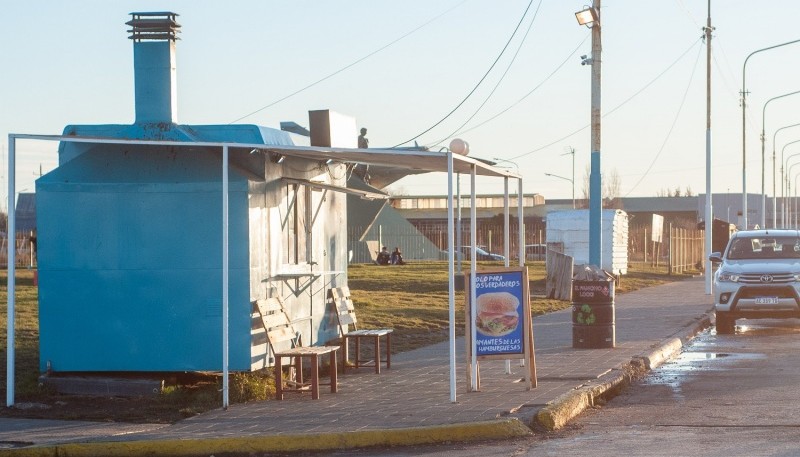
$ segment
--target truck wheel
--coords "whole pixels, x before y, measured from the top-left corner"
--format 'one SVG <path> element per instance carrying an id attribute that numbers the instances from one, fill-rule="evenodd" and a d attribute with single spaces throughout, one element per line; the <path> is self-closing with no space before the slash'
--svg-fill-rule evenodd
<path id="1" fill-rule="evenodd" d="M 735 333 L 735 325 L 736 319 L 729 315 L 729 313 L 721 312 L 716 312 L 716 331 L 718 335 L 726 335 Z"/>

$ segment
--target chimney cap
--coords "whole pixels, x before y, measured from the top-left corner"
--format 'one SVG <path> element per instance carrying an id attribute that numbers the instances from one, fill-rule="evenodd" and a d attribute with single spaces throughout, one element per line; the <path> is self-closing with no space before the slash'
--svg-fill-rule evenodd
<path id="1" fill-rule="evenodd" d="M 134 41 L 153 40 L 169 40 L 174 41 L 178 39 L 177 35 L 181 26 L 177 23 L 176 18 L 178 14 L 171 12 L 131 12 L 132 19 L 125 23 L 133 28 L 127 31 L 132 34 L 128 37 Z"/>

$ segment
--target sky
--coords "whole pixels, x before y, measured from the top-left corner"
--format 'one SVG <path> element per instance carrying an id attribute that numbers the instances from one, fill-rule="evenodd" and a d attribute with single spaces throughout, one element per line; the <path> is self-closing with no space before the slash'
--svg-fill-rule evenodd
<path id="1" fill-rule="evenodd" d="M 308 110 L 329 109 L 355 118 L 358 126 L 367 128 L 371 147 L 421 144 L 437 151 L 458 136 L 470 144 L 470 156 L 495 160 L 523 175 L 524 193 L 539 193 L 549 199 L 571 197 L 573 179 L 577 196 L 581 197 L 590 157 L 591 67 L 581 65 L 581 55 L 591 55 L 591 29 L 578 25 L 574 14 L 588 3 L 568 0 L 310 1 L 245 0 L 232 2 L 201 0 L 27 2 L 4 2 L 0 42 L 3 70 L 0 74 L 1 187 L 6 190 L 8 133 L 59 134 L 67 124 L 131 124 L 134 118 L 133 51 L 125 23 L 133 11 L 171 11 L 179 14 L 182 33 L 177 45 L 178 123 L 185 124 L 247 123 L 277 128 L 282 120 L 308 126 Z M 646 197 L 675 191 L 706 192 L 706 48 L 702 37 L 707 15 L 708 0 L 603 0 L 601 9 L 602 51 L 601 167 L 605 176 L 618 175 L 621 196 Z M 781 129 L 800 122 L 800 94 L 765 103 L 772 98 L 800 90 L 800 42 L 755 54 L 743 68 L 746 57 L 756 50 L 800 39 L 795 20 L 800 7 L 796 0 L 718 0 L 712 2 L 712 192 L 742 192 L 743 144 L 741 97 L 743 69 L 746 75 L 745 162 L 747 192 L 761 193 L 761 131 L 764 112 L 767 151 L 765 188 L 772 195 L 772 138 L 776 131 L 778 162 L 784 145 L 800 138 L 800 127 Z M 56 144 L 26 141 L 17 145 L 16 192 L 33 192 L 35 178 L 57 166 Z M 445 174 L 404 178 L 389 189 L 395 194 L 421 195 L 446 193 Z M 478 179 L 479 193 L 502 193 L 502 179 Z M 785 148 L 785 156 L 800 152 L 800 142 Z"/>

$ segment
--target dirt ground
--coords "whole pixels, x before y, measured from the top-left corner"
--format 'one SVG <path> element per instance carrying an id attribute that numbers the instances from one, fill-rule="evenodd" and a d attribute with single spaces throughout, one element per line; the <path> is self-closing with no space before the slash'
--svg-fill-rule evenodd
<path id="1" fill-rule="evenodd" d="M 47 399 L 46 403 L 38 402 L 17 402 L 13 408 L 0 408 L 0 417 L 17 417 L 43 419 L 81 420 L 90 421 L 114 422 L 149 423 L 172 423 L 194 414 L 187 411 L 186 415 L 174 407 L 167 407 L 158 399 L 142 397 L 92 397 L 57 395 Z"/>

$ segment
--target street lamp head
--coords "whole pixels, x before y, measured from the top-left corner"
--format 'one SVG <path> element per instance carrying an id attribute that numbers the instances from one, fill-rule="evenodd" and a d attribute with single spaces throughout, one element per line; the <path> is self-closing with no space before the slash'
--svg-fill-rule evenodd
<path id="1" fill-rule="evenodd" d="M 465 141 L 459 138 L 454 138 L 450 143 L 449 148 L 453 153 L 465 156 L 469 154 L 469 144 Z"/>
<path id="2" fill-rule="evenodd" d="M 553 177 L 561 179 L 574 183 L 574 180 L 566 177 L 550 173 L 544 173 L 545 176 Z"/>
<path id="3" fill-rule="evenodd" d="M 575 13 L 576 18 L 579 24 L 589 27 L 594 23 L 599 21 L 599 17 L 598 13 L 593 7 L 588 7 L 583 10 Z"/>

